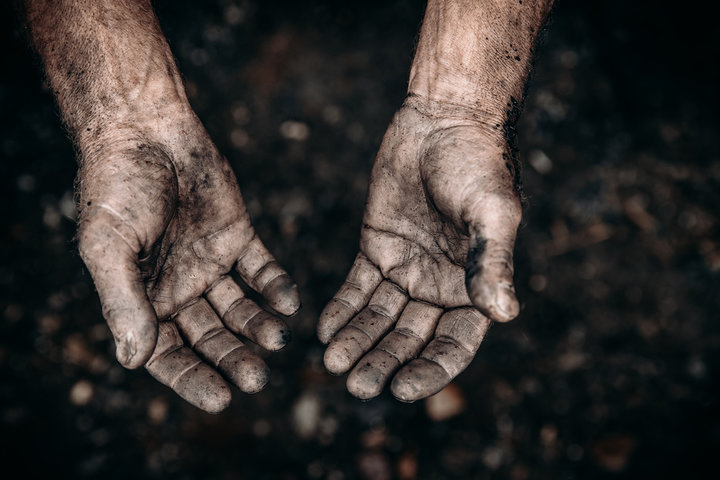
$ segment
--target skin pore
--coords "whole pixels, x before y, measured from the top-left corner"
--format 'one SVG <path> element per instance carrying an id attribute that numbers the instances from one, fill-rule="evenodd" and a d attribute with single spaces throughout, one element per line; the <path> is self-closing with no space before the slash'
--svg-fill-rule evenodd
<path id="1" fill-rule="evenodd" d="M 78 149 L 78 247 L 97 288 L 104 314 L 116 342 L 118 360 L 129 369 L 144 365 L 153 376 L 193 404 L 211 413 L 223 410 L 231 401 L 228 380 L 246 392 L 256 392 L 267 384 L 267 365 L 242 342 L 246 339 L 274 352 L 286 346 L 291 332 L 280 315 L 293 315 L 301 305 L 296 286 L 256 236 L 233 173 L 189 105 L 180 74 L 148 0 L 95 1 L 83 0 L 25 0 L 25 14 L 33 43 L 40 55 L 64 121 Z M 317 336 L 328 345 L 324 363 L 332 374 L 349 372 L 348 389 L 359 398 L 372 398 L 390 381 L 393 395 L 406 402 L 436 393 L 470 363 L 492 321 L 509 321 L 520 312 L 513 286 L 512 251 L 521 213 L 513 137 L 537 36 L 550 8 L 551 1 L 512 1 L 429 0 L 412 68 L 407 98 L 391 122 L 373 167 L 357 259 L 342 287 L 320 315 Z M 268 302 L 269 312 L 250 301 L 229 274 L 233 270 Z"/>

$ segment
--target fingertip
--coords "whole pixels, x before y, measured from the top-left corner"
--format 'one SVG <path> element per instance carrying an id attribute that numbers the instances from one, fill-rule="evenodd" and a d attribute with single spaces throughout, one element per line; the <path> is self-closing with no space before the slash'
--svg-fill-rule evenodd
<path id="1" fill-rule="evenodd" d="M 222 359 L 218 366 L 241 391 L 250 394 L 256 393 L 262 390 L 268 383 L 270 376 L 270 370 L 262 359 L 251 353 L 244 348 L 241 348 L 234 351 L 229 355 Z"/>
<path id="2" fill-rule="evenodd" d="M 404 367 L 396 374 L 391 383 L 391 391 L 395 398 L 401 401 L 411 403 L 434 394 L 438 392 L 451 381 L 451 378 L 445 370 L 439 364 L 423 358 L 418 358 Z"/>
<path id="3" fill-rule="evenodd" d="M 113 332 L 116 344 L 116 356 L 120 364 L 124 367 L 130 369 L 136 369 L 146 364 L 152 355 L 156 346 L 158 333 L 157 328 L 157 323 L 154 318 L 137 322 L 129 329 L 122 333 L 117 333 Z"/>
<path id="4" fill-rule="evenodd" d="M 213 414 L 219 413 L 227 408 L 231 401 L 231 392 L 229 386 L 215 371 L 205 364 L 198 364 L 191 374 L 186 374 L 181 376 L 173 388 L 180 396 L 190 403 L 207 412 Z"/>
<path id="5" fill-rule="evenodd" d="M 338 331 L 344 326 L 355 312 L 346 305 L 334 298 L 325 306 L 318 319 L 317 330 L 317 337 L 323 344 L 327 345 Z"/>
<path id="6" fill-rule="evenodd" d="M 343 345 L 339 343 L 332 343 L 327 348 L 324 355 L 324 364 L 329 373 L 336 375 L 341 375 L 347 372 L 352 367 L 351 354 L 348 350 L 347 345 Z"/>
<path id="7" fill-rule="evenodd" d="M 518 316 L 520 309 L 520 304 L 514 292 L 512 285 L 500 285 L 497 290 L 496 301 L 495 303 L 498 309 L 497 321 L 504 322 L 509 322 Z"/>
<path id="8" fill-rule="evenodd" d="M 268 305 L 276 311 L 286 316 L 291 316 L 297 313 L 301 306 L 301 302 L 297 285 L 292 280 L 287 274 L 279 276 L 267 284 L 263 289 L 262 294 L 268 303 Z"/>
<path id="9" fill-rule="evenodd" d="M 248 338 L 265 349 L 271 351 L 277 351 L 281 350 L 288 344 L 291 339 L 291 331 L 287 324 L 279 318 L 265 311 L 262 311 L 249 320 L 243 333 Z"/>
<path id="10" fill-rule="evenodd" d="M 361 364 L 353 370 L 348 377 L 346 384 L 348 391 L 354 396 L 362 400 L 369 400 L 378 396 L 381 392 L 385 382 L 385 378 L 382 371 L 374 366 L 369 362 Z"/>
<path id="11" fill-rule="evenodd" d="M 490 284 L 486 279 L 475 277 L 469 284 L 469 295 L 473 304 L 485 315 L 489 318 L 498 322 L 505 323 L 510 321 L 517 317 L 520 311 L 520 305 L 512 285 L 507 283 L 500 283 Z"/>

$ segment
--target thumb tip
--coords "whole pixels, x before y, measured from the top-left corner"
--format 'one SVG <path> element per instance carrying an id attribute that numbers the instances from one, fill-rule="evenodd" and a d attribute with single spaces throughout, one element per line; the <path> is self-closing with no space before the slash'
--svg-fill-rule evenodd
<path id="1" fill-rule="evenodd" d="M 121 365 L 128 369 L 136 369 L 146 364 L 154 352 L 157 340 L 157 329 L 156 325 L 148 325 L 139 332 L 128 331 L 123 335 L 120 338 L 116 337 L 116 356 Z"/>
<path id="2" fill-rule="evenodd" d="M 517 317 L 520 311 L 520 305 L 513 288 L 512 284 L 498 283 L 490 284 L 477 277 L 468 283 L 468 293 L 473 304 L 485 315 L 491 319 L 498 322 L 505 323 L 510 321 Z"/>

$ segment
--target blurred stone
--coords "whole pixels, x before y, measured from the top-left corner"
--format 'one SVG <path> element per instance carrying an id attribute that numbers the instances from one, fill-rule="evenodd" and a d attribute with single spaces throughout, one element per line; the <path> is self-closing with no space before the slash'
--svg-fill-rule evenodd
<path id="1" fill-rule="evenodd" d="M 483 463 L 488 469 L 492 470 L 496 470 L 502 465 L 504 458 L 504 452 L 502 448 L 495 446 L 491 446 L 482 451 L 481 458 Z"/>
<path id="2" fill-rule="evenodd" d="M 574 444 L 570 444 L 567 448 L 566 452 L 569 459 L 576 462 L 581 460 L 584 455 L 584 449 L 580 445 Z"/>
<path id="3" fill-rule="evenodd" d="M 390 480 L 392 477 L 391 469 L 386 455 L 378 451 L 370 451 L 359 454 L 357 461 L 357 466 L 360 477 L 366 480 Z"/>
<path id="4" fill-rule="evenodd" d="M 591 448 L 591 454 L 593 459 L 598 465 L 606 470 L 613 472 L 620 472 L 625 469 L 636 446 L 637 441 L 634 436 L 627 434 L 610 434 L 601 438 L 594 443 Z"/>
<path id="5" fill-rule="evenodd" d="M 542 291 L 546 288 L 547 282 L 547 278 L 543 275 L 539 274 L 535 274 L 530 277 L 529 282 L 529 286 L 533 291 L 538 292 Z"/>
<path id="6" fill-rule="evenodd" d="M 280 126 L 280 133 L 283 138 L 290 140 L 303 141 L 307 140 L 310 134 L 310 130 L 308 125 L 302 122 L 294 121 L 284 121 Z"/>
<path id="7" fill-rule="evenodd" d="M 292 424 L 295 431 L 302 439 L 307 439 L 313 436 L 317 430 L 321 412 L 321 407 L 320 402 L 316 395 L 309 392 L 304 392 L 297 400 L 293 406 L 292 411 Z"/>
<path id="8" fill-rule="evenodd" d="M 34 191 L 36 185 L 36 181 L 35 177 L 29 174 L 23 174 L 18 176 L 16 180 L 17 187 L 20 191 L 28 193 Z"/>
<path id="9" fill-rule="evenodd" d="M 47 335 L 51 335 L 57 332 L 60 328 L 62 323 L 59 315 L 51 313 L 43 315 L 38 318 L 38 328 L 41 333 Z"/>
<path id="10" fill-rule="evenodd" d="M 72 404 L 76 406 L 84 406 L 90 403 L 92 399 L 94 392 L 93 385 L 89 381 L 85 380 L 80 380 L 73 385 L 70 391 L 69 395 L 69 399 Z"/>
<path id="11" fill-rule="evenodd" d="M 91 353 L 83 335 L 79 334 L 72 334 L 67 337 L 63 345 L 63 356 L 66 362 L 72 364 L 84 367 L 89 367 L 93 360 L 93 354 Z"/>
<path id="12" fill-rule="evenodd" d="M 258 437 L 265 437 L 271 433 L 272 429 L 271 423 L 264 419 L 257 419 L 253 424 L 252 430 L 254 435 Z"/>
<path id="13" fill-rule="evenodd" d="M 324 470 L 322 462 L 318 461 L 313 461 L 308 465 L 307 469 L 307 473 L 308 477 L 313 478 L 321 478 Z"/>
<path id="14" fill-rule="evenodd" d="M 22 318 L 24 314 L 24 310 L 22 306 L 17 304 L 10 304 L 5 308 L 4 313 L 5 318 L 10 325 L 17 322 Z"/>
<path id="15" fill-rule="evenodd" d="M 238 149 L 242 149 L 244 147 L 248 145 L 249 140 L 249 136 L 246 131 L 241 128 L 237 128 L 232 130 L 230 134 L 230 139 L 232 144 L 234 148 Z"/>
<path id="16" fill-rule="evenodd" d="M 449 419 L 460 414 L 465 410 L 466 402 L 464 394 L 458 386 L 453 383 L 449 383 L 443 390 L 425 400 L 425 409 L 427 414 L 430 419 L 437 422 Z"/>
<path id="17" fill-rule="evenodd" d="M 147 415 L 150 422 L 156 425 L 164 423 L 167 418 L 169 407 L 167 400 L 163 397 L 158 396 L 153 399 L 148 405 L 147 410 Z"/>
<path id="18" fill-rule="evenodd" d="M 541 428 L 540 433 L 540 440 L 543 446 L 548 447 L 554 446 L 557 439 L 557 429 L 554 425 L 550 424 L 546 424 Z"/>
<path id="19" fill-rule="evenodd" d="M 528 479 L 530 475 L 530 471 L 526 466 L 522 465 L 514 465 L 511 470 L 509 476 L 510 480 L 524 480 Z"/>
<path id="20" fill-rule="evenodd" d="M 528 161 L 533 168 L 539 173 L 543 175 L 547 174 L 552 170 L 553 166 L 551 159 L 541 150 L 532 150 L 529 154 Z"/>
<path id="21" fill-rule="evenodd" d="M 384 447 L 386 443 L 388 436 L 387 431 L 385 427 L 377 427 L 363 433 L 361 437 L 361 443 L 365 449 L 378 449 Z"/>
<path id="22" fill-rule="evenodd" d="M 397 462 L 397 475 L 400 480 L 416 480 L 418 476 L 418 466 L 417 455 L 414 453 L 406 452 L 401 455 Z"/>

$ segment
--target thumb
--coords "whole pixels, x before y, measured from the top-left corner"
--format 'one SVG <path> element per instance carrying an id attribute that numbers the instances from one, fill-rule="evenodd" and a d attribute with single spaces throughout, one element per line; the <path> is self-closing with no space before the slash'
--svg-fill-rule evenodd
<path id="1" fill-rule="evenodd" d="M 514 169 L 506 160 L 504 140 L 491 141 L 473 126 L 461 126 L 439 131 L 431 139 L 422 164 L 422 174 L 432 200 L 440 212 L 452 220 L 458 228 L 465 230 L 470 234 L 468 254 L 466 261 L 466 287 L 469 298 L 482 313 L 496 321 L 505 322 L 515 318 L 519 312 L 519 304 L 513 287 L 513 252 L 515 239 L 521 216 L 521 205 L 515 186 Z"/>
<path id="2" fill-rule="evenodd" d="M 157 339 L 157 319 L 153 308 L 147 297 L 144 284 L 137 264 L 140 247 L 137 237 L 133 230 L 109 207 L 99 206 L 85 216 L 78 229 L 78 237 L 80 254 L 90 272 L 98 292 L 104 316 L 112 332 L 116 345 L 116 355 L 120 363 L 127 368 L 133 369 L 144 365 L 153 353 Z"/>
<path id="3" fill-rule="evenodd" d="M 481 197 L 468 211 L 466 220 L 469 227 L 470 241 L 466 264 L 466 284 L 467 292 L 473 304 L 483 313 L 494 320 L 502 322 L 510 321 L 518 315 L 520 308 L 515 292 L 513 281 L 513 252 L 516 235 L 521 217 L 521 208 L 519 200 L 516 195 L 501 195 L 494 193 Z"/>

